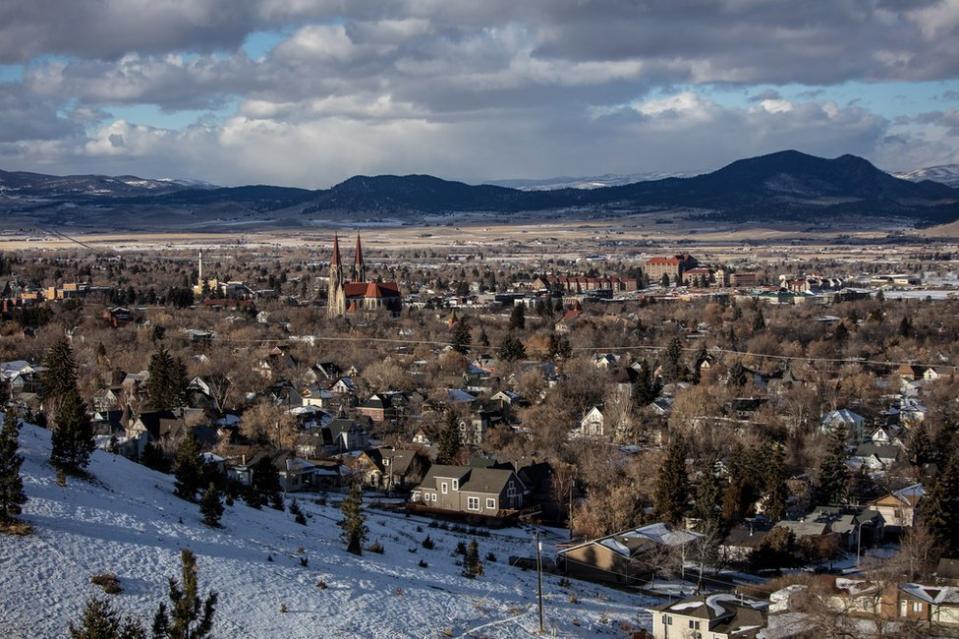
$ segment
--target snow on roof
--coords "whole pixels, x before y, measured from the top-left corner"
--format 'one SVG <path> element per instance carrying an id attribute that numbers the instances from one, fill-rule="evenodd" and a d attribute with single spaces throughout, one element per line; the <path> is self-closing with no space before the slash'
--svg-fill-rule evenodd
<path id="1" fill-rule="evenodd" d="M 726 593 L 721 593 L 710 595 L 706 598 L 706 603 L 715 615 L 719 616 L 726 614 L 726 610 L 722 605 L 723 602 L 735 603 L 739 602 L 737 596 Z"/>

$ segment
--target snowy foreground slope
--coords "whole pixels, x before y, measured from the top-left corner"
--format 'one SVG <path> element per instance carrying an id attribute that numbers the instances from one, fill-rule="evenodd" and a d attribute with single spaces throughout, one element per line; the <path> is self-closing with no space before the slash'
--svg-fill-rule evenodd
<path id="1" fill-rule="evenodd" d="M 485 562 L 486 575 L 473 581 L 462 577 L 452 554 L 457 542 L 471 537 L 426 527 L 428 520 L 370 510 L 367 517 L 371 541 L 381 541 L 385 554 L 348 555 L 339 539 L 338 510 L 299 500 L 310 521 L 306 528 L 295 523 L 289 513 L 249 508 L 240 501 L 226 510 L 221 531 L 203 526 L 197 506 L 172 496 L 173 478 L 107 453 L 95 451 L 90 467 L 96 482 L 70 481 L 60 488 L 47 461 L 50 446 L 48 430 L 24 425 L 20 435 L 24 484 L 29 499 L 23 516 L 35 529 L 31 537 L 0 537 L 0 637 L 14 639 L 63 637 L 89 596 L 103 593 L 89 582 L 90 575 L 109 571 L 119 575 L 124 593 L 111 598 L 119 608 L 148 620 L 166 593 L 166 578 L 178 574 L 180 548 L 189 548 L 197 555 L 202 590 L 220 592 L 215 636 L 221 639 L 253 637 L 524 637 L 536 630 L 535 574 L 506 566 L 508 555 L 531 555 L 532 545 L 527 532 L 512 528 L 478 540 L 482 557 L 492 550 L 498 562 Z M 649 619 L 641 607 L 653 602 L 626 593 L 574 581 L 570 588 L 561 588 L 557 577 L 546 575 L 547 627 L 559 637 L 629 636 L 624 628 L 648 627 Z M 432 551 L 419 546 L 428 533 L 437 544 Z M 420 559 L 427 561 L 429 568 L 418 567 Z"/>

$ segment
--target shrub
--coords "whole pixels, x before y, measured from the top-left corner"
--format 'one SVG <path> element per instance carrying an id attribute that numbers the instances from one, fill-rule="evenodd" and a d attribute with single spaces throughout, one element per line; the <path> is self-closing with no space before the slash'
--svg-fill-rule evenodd
<path id="1" fill-rule="evenodd" d="M 421 568 L 428 568 L 429 564 L 424 560 L 420 560 L 417 565 Z"/>
<path id="2" fill-rule="evenodd" d="M 380 554 L 384 554 L 384 547 L 378 540 L 367 547 L 366 551 Z"/>
<path id="3" fill-rule="evenodd" d="M 119 579 L 115 574 L 109 573 L 103 573 L 92 576 L 90 582 L 98 586 L 107 594 L 118 594 L 122 592 L 122 588 Z"/>
<path id="4" fill-rule="evenodd" d="M 428 535 L 421 543 L 422 547 L 426 549 L 433 549 L 435 546 L 435 542 Z"/>

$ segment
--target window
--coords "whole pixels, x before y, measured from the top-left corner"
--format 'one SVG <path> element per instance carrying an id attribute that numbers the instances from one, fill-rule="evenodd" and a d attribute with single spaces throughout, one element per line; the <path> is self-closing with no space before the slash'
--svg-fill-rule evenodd
<path id="1" fill-rule="evenodd" d="M 431 500 L 432 502 L 436 502 L 437 500 L 437 495 L 435 492 L 431 494 Z"/>
<path id="2" fill-rule="evenodd" d="M 922 612 L 922 603 L 917 601 L 913 603 L 913 612 L 918 613 Z"/>
<path id="3" fill-rule="evenodd" d="M 448 483 L 444 481 L 444 482 L 441 483 L 441 491 L 443 495 L 448 494 Z"/>
<path id="4" fill-rule="evenodd" d="M 468 497 L 467 502 L 467 509 L 469 510 L 478 511 L 480 508 L 480 502 L 478 497 Z"/>
<path id="5" fill-rule="evenodd" d="M 496 509 L 496 502 L 495 498 L 487 498 L 486 501 L 486 508 L 492 510 Z"/>
<path id="6" fill-rule="evenodd" d="M 453 479 L 452 482 L 452 490 L 457 491 L 459 490 L 459 484 L 457 479 Z"/>

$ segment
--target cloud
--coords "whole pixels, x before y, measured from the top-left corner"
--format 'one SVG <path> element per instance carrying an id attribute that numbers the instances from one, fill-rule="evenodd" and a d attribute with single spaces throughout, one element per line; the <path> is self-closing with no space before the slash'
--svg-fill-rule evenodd
<path id="1" fill-rule="evenodd" d="M 121 172 L 185 173 L 229 184 L 257 180 L 319 187 L 355 173 L 431 171 L 468 179 L 640 170 L 707 169 L 744 155 L 792 147 L 825 154 L 860 153 L 881 161 L 922 157 L 921 144 L 938 160 L 951 154 L 947 138 L 955 133 L 949 111 L 882 118 L 859 104 L 829 99 L 831 85 L 847 82 L 946 80 L 959 76 L 959 0 L 850 0 L 842 2 L 759 0 L 648 0 L 485 0 L 8 0 L 0 5 L 0 62 L 23 63 L 23 80 L 0 84 L 0 160 L 76 168 L 127 166 Z M 131 116 L 128 105 L 153 105 L 165 112 L 215 110 L 215 118 L 171 131 Z M 280 42 L 251 59 L 242 45 L 253 32 L 270 32 Z M 717 87 L 736 89 L 738 105 L 712 97 Z"/>

